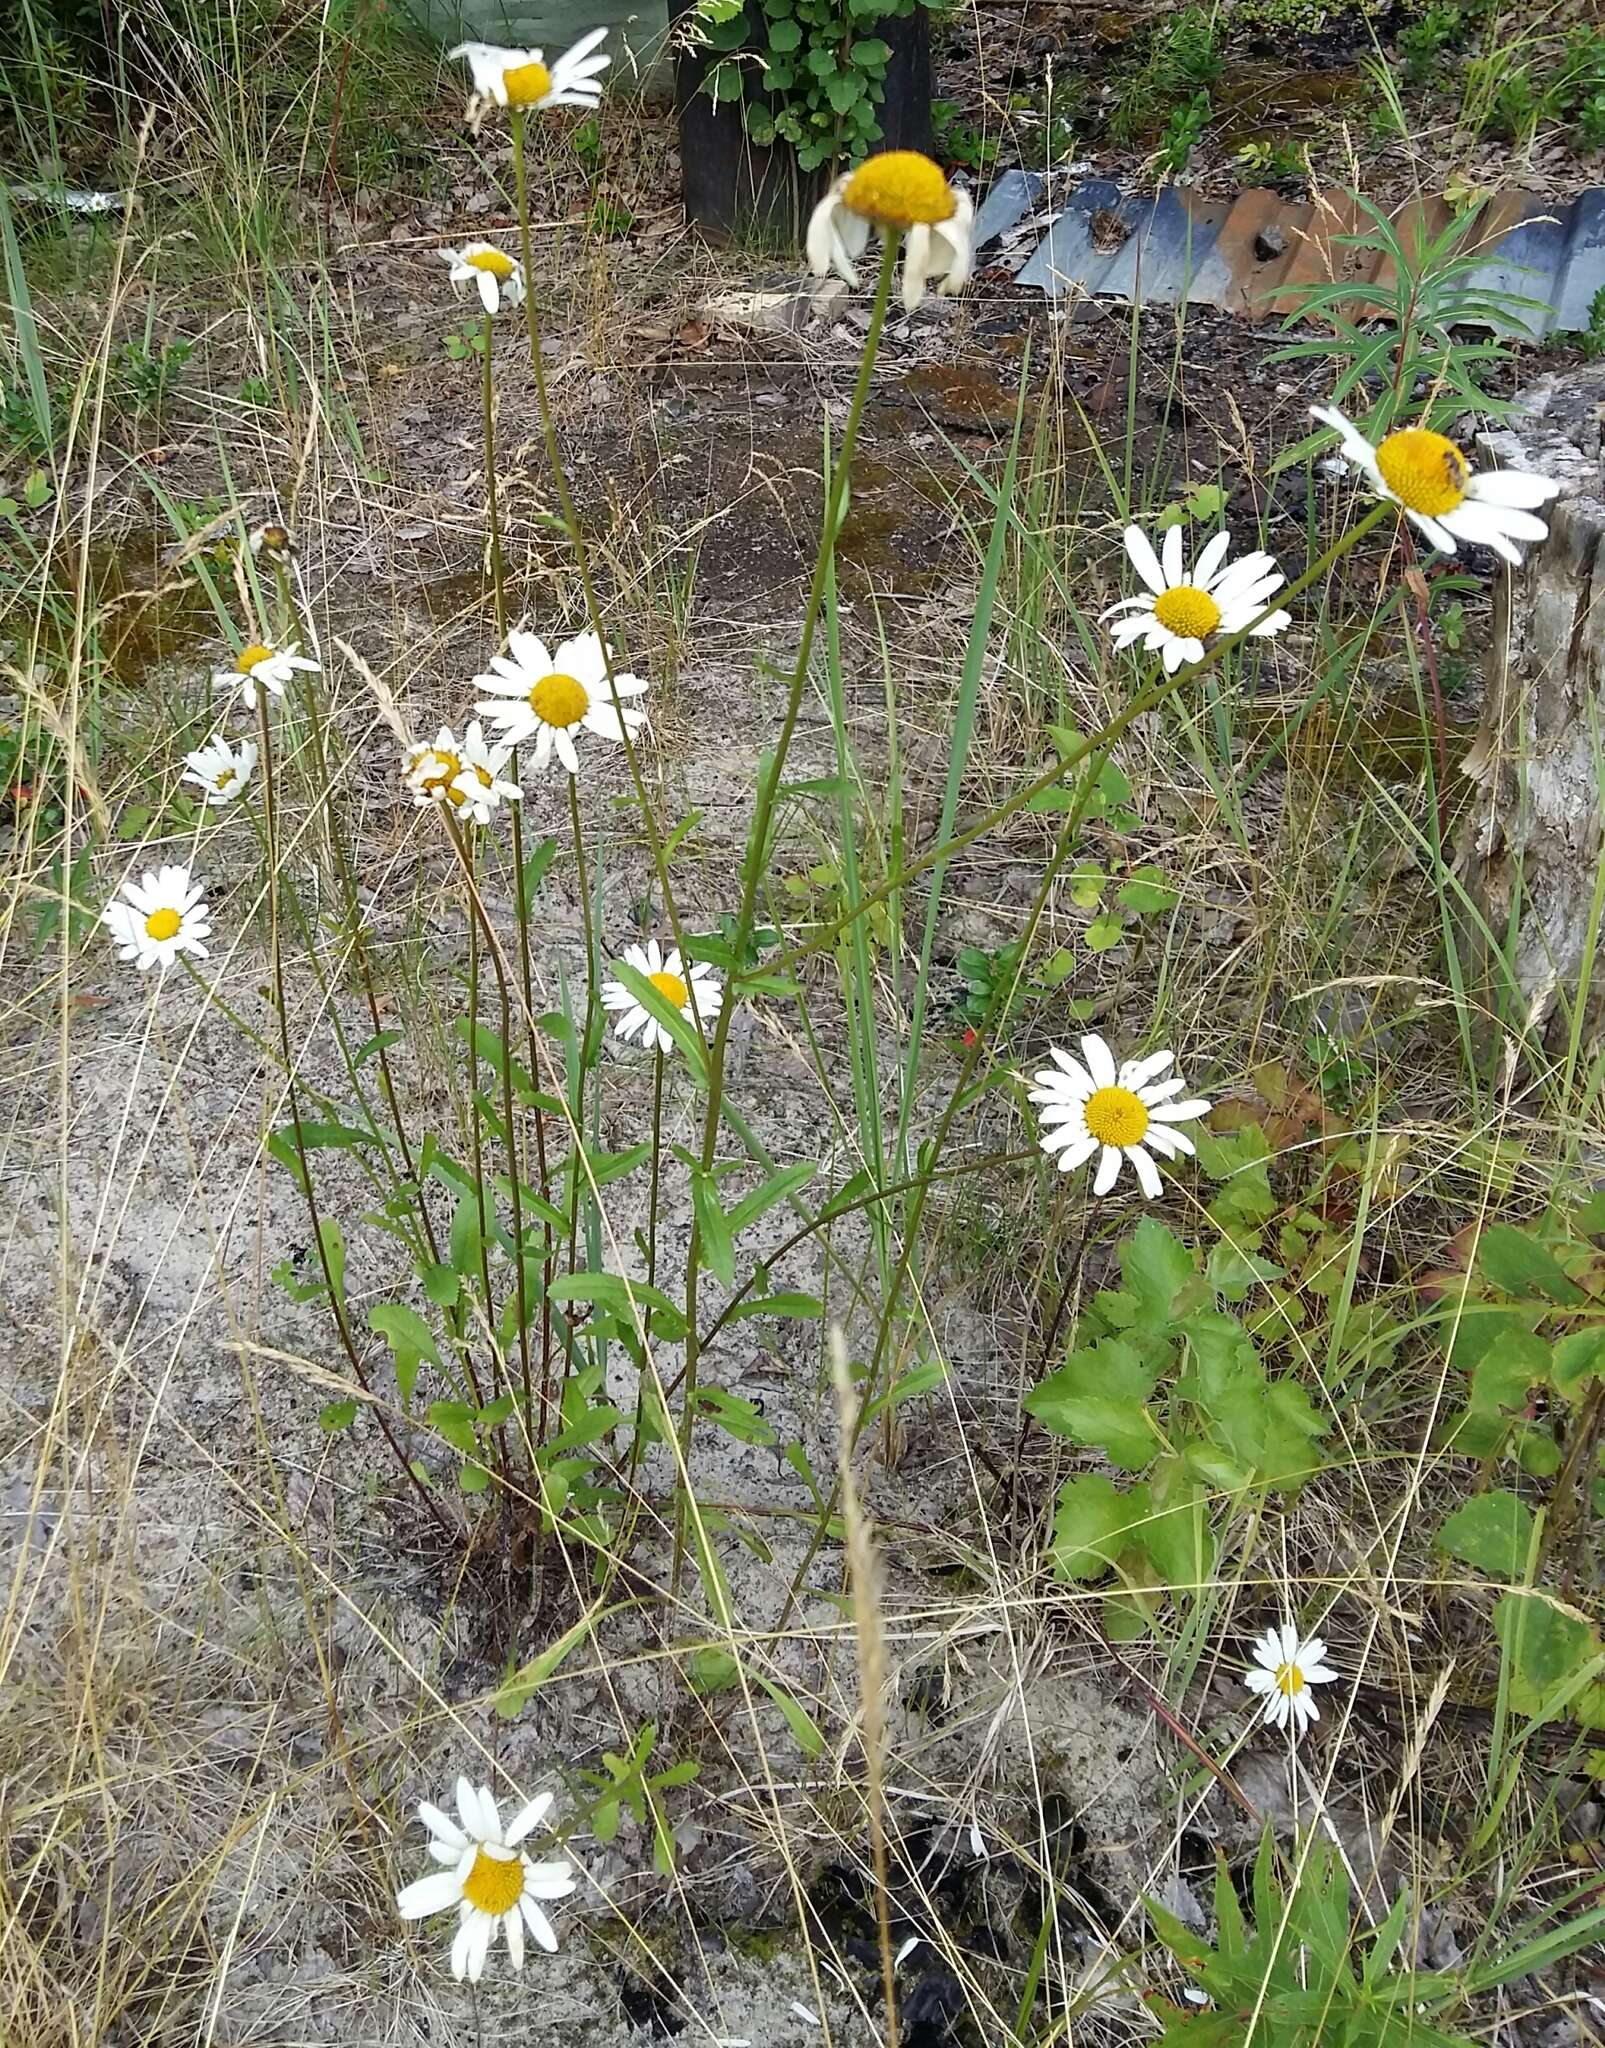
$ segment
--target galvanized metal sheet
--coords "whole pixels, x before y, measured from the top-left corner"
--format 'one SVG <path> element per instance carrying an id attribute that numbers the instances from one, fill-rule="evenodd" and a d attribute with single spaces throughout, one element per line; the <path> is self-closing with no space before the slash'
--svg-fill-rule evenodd
<path id="1" fill-rule="evenodd" d="M 1168 186 L 1156 194 L 1130 193 L 1111 180 L 1091 179 L 1077 186 L 1016 278 L 1054 298 L 1072 295 L 1117 297 L 1150 305 L 1200 304 L 1259 320 L 1292 310 L 1300 287 L 1330 283 L 1384 287 L 1391 281 L 1392 261 L 1352 244 L 1372 223 L 1352 196 L 1334 188 L 1313 201 L 1290 201 L 1259 187 L 1217 203 Z M 1490 198 L 1469 229 L 1463 246 L 1482 258 L 1461 286 L 1473 308 L 1470 323 L 1528 339 L 1586 327 L 1595 296 L 1605 284 L 1605 189 L 1596 189 L 1571 202 L 1553 203 L 1526 193 Z M 1392 225 L 1407 248 L 1441 232 L 1454 216 L 1444 198 L 1432 197 L 1397 208 Z M 995 213 L 990 194 L 978 217 L 978 241 L 1021 218 L 1032 201 L 1008 181 L 1026 175 L 1013 172 L 998 181 Z M 1359 289 L 1342 310 L 1361 320 L 1375 309 Z M 1501 296 L 1536 301 L 1530 309 L 1500 307 Z"/>

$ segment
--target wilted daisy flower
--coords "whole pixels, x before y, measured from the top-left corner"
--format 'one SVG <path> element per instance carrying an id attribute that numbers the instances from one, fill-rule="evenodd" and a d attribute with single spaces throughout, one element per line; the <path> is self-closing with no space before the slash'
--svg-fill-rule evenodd
<path id="1" fill-rule="evenodd" d="M 462 750 L 450 729 L 442 725 L 433 744 L 417 744 L 407 750 L 404 757 L 403 779 L 418 806 L 448 802 L 459 809 L 467 800 L 453 787 L 463 770 Z"/>
<path id="2" fill-rule="evenodd" d="M 490 746 L 486 743 L 480 722 L 476 719 L 468 726 L 461 751 L 462 767 L 451 786 L 453 800 L 464 804 L 475 825 L 486 826 L 501 803 L 521 800 L 522 790 L 516 781 L 501 779 L 512 753 L 511 745 Z"/>
<path id="3" fill-rule="evenodd" d="M 264 643 L 251 643 L 240 650 L 233 670 L 214 673 L 214 685 L 230 688 L 238 687 L 245 708 L 256 709 L 258 685 L 274 696 L 282 696 L 294 672 L 320 673 L 319 663 L 300 655 L 298 642 L 290 642 L 280 649 Z"/>
<path id="4" fill-rule="evenodd" d="M 628 946 L 621 957 L 636 970 L 689 1022 L 705 1030 L 718 1016 L 723 1006 L 723 990 L 709 963 L 697 962 L 687 967 L 678 949 L 671 949 L 665 957 L 656 939 L 645 944 Z M 619 1014 L 615 1035 L 626 1042 L 639 1038 L 642 1044 L 667 1052 L 674 1050 L 673 1038 L 621 981 L 603 982 L 600 993 L 604 1008 Z M 693 987 L 696 1009 L 692 1008 Z"/>
<path id="5" fill-rule="evenodd" d="M 461 43 L 448 53 L 450 57 L 467 59 L 475 92 L 468 112 L 474 120 L 484 100 L 499 106 L 540 110 L 555 106 L 597 107 L 602 89 L 600 75 L 612 61 L 607 54 L 595 54 L 608 33 L 606 26 L 591 31 L 548 66 L 540 50 L 501 46 L 472 41 Z"/>
<path id="6" fill-rule="evenodd" d="M 1041 1106 L 1042 1148 L 1067 1173 L 1102 1152 L 1092 1191 L 1102 1197 L 1115 1184 L 1123 1157 L 1131 1164 L 1144 1195 L 1154 1200 L 1163 1187 L 1152 1153 L 1166 1159 L 1195 1153 L 1194 1143 L 1173 1125 L 1203 1117 L 1212 1105 L 1202 1098 L 1172 1100 L 1185 1087 L 1182 1078 L 1158 1079 L 1174 1062 L 1174 1052 L 1162 1051 L 1118 1065 L 1103 1038 L 1090 1033 L 1079 1039 L 1085 1064 L 1055 1046 L 1048 1053 L 1055 1065 L 1036 1072 L 1029 1099 Z"/>
<path id="7" fill-rule="evenodd" d="M 525 289 L 522 271 L 518 263 L 494 245 L 483 241 L 473 241 L 458 249 L 442 249 L 440 254 L 450 266 L 450 280 L 460 294 L 467 285 L 476 287 L 484 311 L 493 316 L 499 312 L 504 297 L 509 307 L 516 308 L 523 302 Z"/>
<path id="8" fill-rule="evenodd" d="M 1321 1716 L 1310 1688 L 1336 1679 L 1340 1674 L 1325 1663 L 1326 1645 L 1318 1636 L 1303 1641 L 1291 1622 L 1266 1631 L 1254 1646 L 1254 1668 L 1247 1671 L 1244 1682 L 1251 1691 L 1265 1699 L 1264 1721 L 1298 1735 Z"/>
<path id="9" fill-rule="evenodd" d="M 822 277 L 833 269 L 850 287 L 859 284 L 855 264 L 863 255 L 872 232 L 904 234 L 902 293 L 905 308 L 911 313 L 922 299 L 927 282 L 935 279 L 943 296 L 957 294 L 969 279 L 972 266 L 973 203 L 967 191 L 949 185 L 938 165 L 917 151 L 895 150 L 874 154 L 854 170 L 837 177 L 810 217 L 805 248 L 812 271 Z"/>
<path id="10" fill-rule="evenodd" d="M 1457 540 L 1487 546 L 1514 566 L 1522 561 L 1514 541 L 1543 541 L 1549 527 L 1532 510 L 1559 494 L 1558 482 L 1526 471 L 1473 472 L 1459 448 L 1449 438 L 1421 426 L 1394 430 L 1374 445 L 1335 407 L 1313 407 L 1312 416 L 1340 433 L 1344 457 L 1364 474 L 1379 495 L 1397 504 L 1437 550 L 1453 556 Z"/>
<path id="11" fill-rule="evenodd" d="M 249 536 L 249 544 L 252 554 L 274 563 L 287 562 L 297 553 L 295 543 L 288 529 L 278 522 L 266 522 L 253 529 Z"/>
<path id="12" fill-rule="evenodd" d="M 175 863 L 146 873 L 142 881 L 125 878 L 120 895 L 101 913 L 124 962 L 134 961 L 142 973 L 154 965 L 169 967 L 182 951 L 203 959 L 208 957 L 207 948 L 199 942 L 210 935 L 209 913 L 202 884 L 192 880 L 188 866 Z"/>
<path id="13" fill-rule="evenodd" d="M 1174 525 L 1164 533 L 1161 559 L 1136 525 L 1126 528 L 1123 539 L 1128 557 L 1147 591 L 1119 602 L 1101 614 L 1103 619 L 1118 618 L 1111 637 L 1120 650 L 1141 639 L 1145 652 L 1160 652 L 1167 673 L 1174 673 L 1184 662 L 1203 659 L 1206 641 L 1217 635 L 1230 636 L 1248 627 L 1286 580 L 1270 555 L 1260 550 L 1243 556 L 1229 568 L 1222 567 L 1230 547 L 1230 533 L 1223 530 L 1206 543 L 1190 573 L 1184 568 L 1182 530 Z M 1255 638 L 1273 635 L 1290 624 L 1290 613 L 1278 609 L 1253 628 Z"/>
<path id="14" fill-rule="evenodd" d="M 643 694 L 649 684 L 631 674 L 615 671 L 609 684 L 606 656 L 599 636 L 591 631 L 561 644 L 553 655 L 536 635 L 516 630 L 509 635 L 509 654 L 492 657 L 491 672 L 474 678 L 474 686 L 497 694 L 476 703 L 476 710 L 500 726 L 502 741 L 513 747 L 534 740 L 534 767 L 542 768 L 554 752 L 570 775 L 579 773 L 574 734 L 580 728 L 617 743 L 639 731 L 647 719 L 642 707 L 625 704 L 615 711 L 613 693 L 623 699 Z"/>
<path id="15" fill-rule="evenodd" d="M 204 747 L 185 756 L 186 772 L 180 780 L 197 784 L 209 806 L 220 806 L 234 801 L 242 792 L 256 765 L 258 750 L 254 741 L 246 740 L 236 747 L 221 735 L 214 735 Z"/>
<path id="16" fill-rule="evenodd" d="M 543 1951 L 556 1953 L 557 1937 L 539 1902 L 567 1897 L 578 1883 L 567 1860 L 533 1863 L 519 1846 L 544 1819 L 552 1804 L 552 1794 L 543 1794 L 526 1804 L 504 1833 L 496 1800 L 485 1785 L 476 1790 L 465 1777 L 459 1777 L 455 1793 L 461 1826 L 429 1801 L 421 1804 L 417 1814 L 430 1833 L 429 1854 L 445 1867 L 410 1884 L 397 1895 L 397 1908 L 404 1921 L 456 1910 L 459 1923 L 450 1949 L 453 1976 L 478 1984 L 499 1925 L 515 1971 L 523 1968 L 525 1927 Z"/>

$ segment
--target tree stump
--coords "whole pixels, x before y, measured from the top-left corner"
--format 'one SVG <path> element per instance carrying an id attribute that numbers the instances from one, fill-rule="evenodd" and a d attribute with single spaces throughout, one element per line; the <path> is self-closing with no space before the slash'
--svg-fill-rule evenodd
<path id="1" fill-rule="evenodd" d="M 1547 510 L 1550 539 L 1529 549 L 1523 568 L 1501 573 L 1496 592 L 1483 717 L 1464 769 L 1477 785 L 1458 847 L 1457 867 L 1486 930 L 1468 913 L 1461 918 L 1459 938 L 1470 995 L 1502 1013 L 1509 1029 L 1566 1039 L 1581 996 L 1584 1035 L 1596 1033 L 1605 1019 L 1605 945 L 1594 950 L 1595 901 L 1605 828 L 1605 365 L 1542 378 L 1505 426 L 1478 436 L 1479 448 L 1500 465 L 1534 470 L 1562 482 L 1562 495 Z"/>

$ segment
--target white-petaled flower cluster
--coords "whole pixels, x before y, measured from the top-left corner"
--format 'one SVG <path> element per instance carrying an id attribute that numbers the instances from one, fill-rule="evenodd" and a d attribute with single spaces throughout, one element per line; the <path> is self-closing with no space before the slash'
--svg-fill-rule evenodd
<path id="1" fill-rule="evenodd" d="M 1270 554 L 1255 550 L 1225 567 L 1231 543 L 1229 532 L 1223 530 L 1207 542 L 1190 572 L 1185 565 L 1181 529 L 1174 525 L 1164 533 L 1161 556 L 1135 524 L 1125 529 L 1123 545 L 1146 591 L 1107 608 L 1101 618 L 1118 620 L 1111 630 L 1115 646 L 1121 650 L 1141 640 L 1145 652 L 1160 653 L 1166 672 L 1172 675 L 1184 662 L 1202 660 L 1208 640 L 1233 635 L 1252 625 L 1254 637 L 1274 636 L 1290 623 L 1290 615 L 1280 608 L 1253 624 L 1274 594 L 1287 581 Z"/>
<path id="2" fill-rule="evenodd" d="M 581 730 L 616 743 L 636 734 L 646 722 L 645 709 L 625 701 L 643 694 L 649 685 L 628 672 L 614 671 L 610 681 L 608 657 L 598 634 L 589 631 L 559 645 L 554 656 L 536 635 L 517 630 L 510 633 L 508 654 L 493 656 L 489 672 L 475 677 L 473 687 L 493 693 L 476 704 L 476 711 L 499 726 L 501 739 L 510 747 L 534 743 L 534 767 L 541 770 L 554 754 L 570 775 L 579 774 L 579 758 L 574 736 Z"/>
<path id="3" fill-rule="evenodd" d="M 1159 1079 L 1176 1060 L 1173 1052 L 1163 1051 L 1117 1065 L 1111 1049 L 1099 1035 L 1089 1033 L 1079 1039 L 1085 1064 L 1057 1046 L 1048 1050 L 1054 1065 L 1036 1072 L 1029 1099 L 1040 1106 L 1041 1147 L 1062 1171 L 1072 1171 L 1101 1153 L 1092 1192 L 1101 1197 L 1114 1186 L 1123 1160 L 1131 1165 L 1144 1195 L 1152 1200 L 1162 1193 L 1162 1181 L 1153 1155 L 1167 1160 L 1196 1151 L 1192 1141 L 1174 1125 L 1206 1115 L 1212 1105 L 1199 1097 L 1176 1101 L 1185 1084 L 1181 1078 Z"/>
<path id="4" fill-rule="evenodd" d="M 902 234 L 902 293 L 905 309 L 912 313 L 933 281 L 942 295 L 956 295 L 970 279 L 973 262 L 973 203 L 967 191 L 950 185 L 938 166 L 919 152 L 897 150 L 873 155 L 853 171 L 839 175 L 812 213 L 806 235 L 806 253 L 812 271 L 821 277 L 833 271 L 853 288 L 859 283 L 856 265 L 865 253 L 872 232 Z"/>
<path id="5" fill-rule="evenodd" d="M 320 673 L 319 663 L 301 655 L 298 642 L 292 641 L 279 648 L 264 642 L 252 642 L 240 650 L 233 669 L 215 672 L 213 680 L 217 687 L 238 690 L 243 704 L 248 711 L 257 707 L 259 689 L 272 696 L 282 697 L 289 682 L 296 672 Z"/>
<path id="6" fill-rule="evenodd" d="M 449 1953 L 454 1977 L 478 1984 L 498 1929 L 503 1934 L 514 1970 L 522 1969 L 526 1931 L 545 1952 L 556 1953 L 558 1938 L 541 1904 L 570 1896 L 578 1882 L 567 1860 L 534 1863 L 520 1846 L 545 1818 L 553 1802 L 549 1793 L 527 1802 L 504 1832 L 497 1803 L 486 1785 L 475 1789 L 464 1775 L 457 1780 L 456 1799 L 460 1824 L 430 1802 L 421 1803 L 417 1814 L 430 1833 L 429 1854 L 442 1868 L 405 1887 L 397 1896 L 397 1910 L 404 1921 L 455 1911 L 458 1922 Z"/>
<path id="7" fill-rule="evenodd" d="M 1335 1680 L 1340 1674 L 1325 1663 L 1326 1643 L 1319 1637 L 1303 1639 L 1290 1621 L 1279 1628 L 1268 1629 L 1254 1646 L 1254 1666 L 1245 1676 L 1245 1685 L 1264 1700 L 1264 1721 L 1297 1736 L 1321 1717 L 1311 1687 Z"/>
<path id="8" fill-rule="evenodd" d="M 203 959 L 209 956 L 203 941 L 211 930 L 203 885 L 192 877 L 189 867 L 171 863 L 148 873 L 140 880 L 125 877 L 120 894 L 101 914 L 124 962 L 134 962 L 143 973 L 153 966 L 169 967 L 182 952 Z"/>
<path id="9" fill-rule="evenodd" d="M 1488 547 L 1514 566 L 1523 559 L 1515 542 L 1541 542 L 1548 534 L 1547 524 L 1535 516 L 1535 509 L 1558 495 L 1559 483 L 1527 471 L 1473 471 L 1454 441 L 1423 426 L 1396 429 L 1374 444 L 1335 407 L 1312 407 L 1312 417 L 1340 434 L 1343 456 L 1366 477 L 1375 492 L 1399 506 L 1437 551 L 1454 556 L 1459 541 Z"/>
<path id="10" fill-rule="evenodd" d="M 525 295 L 525 283 L 521 266 L 493 244 L 475 240 L 458 249 L 444 248 L 439 252 L 449 266 L 450 280 L 460 295 L 468 288 L 476 289 L 485 313 L 494 316 L 499 312 L 504 299 L 510 308 L 520 307 Z"/>
<path id="11" fill-rule="evenodd" d="M 541 50 L 467 41 L 453 48 L 447 55 L 468 62 L 474 90 L 469 106 L 469 121 L 476 121 L 484 103 L 536 111 L 558 106 L 593 108 L 600 104 L 603 74 L 612 59 L 599 49 L 609 32 L 605 26 L 589 32 L 548 66 Z"/>
<path id="12" fill-rule="evenodd" d="M 656 939 L 627 947 L 621 959 L 645 977 L 681 1016 L 705 1033 L 719 1015 L 723 1005 L 723 988 L 709 963 L 699 961 L 686 966 L 677 947 L 664 954 Z M 674 1038 L 621 981 L 604 981 L 599 994 L 605 1008 L 616 1015 L 615 1034 L 625 1042 L 636 1040 L 665 1052 L 674 1050 Z"/>
<path id="13" fill-rule="evenodd" d="M 223 735 L 214 735 L 203 747 L 185 756 L 186 771 L 181 780 L 194 783 L 199 787 L 208 806 L 220 807 L 235 801 L 242 793 L 254 771 L 258 756 L 257 744 L 248 738 L 235 747 Z"/>

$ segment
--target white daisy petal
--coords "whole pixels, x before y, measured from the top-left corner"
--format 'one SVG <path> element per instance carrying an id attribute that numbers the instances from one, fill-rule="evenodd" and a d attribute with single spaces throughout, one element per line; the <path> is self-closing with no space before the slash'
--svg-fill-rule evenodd
<path id="1" fill-rule="evenodd" d="M 1163 594 L 1168 586 L 1158 558 L 1145 534 L 1136 525 L 1126 527 L 1123 536 L 1124 546 L 1133 567 L 1150 592 L 1156 595 Z"/>
<path id="2" fill-rule="evenodd" d="M 462 1899 L 462 1880 L 456 1868 L 431 1873 L 405 1887 L 397 1896 L 397 1911 L 403 1920 L 424 1918 L 457 1905 Z"/>

